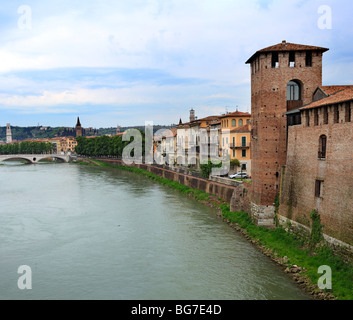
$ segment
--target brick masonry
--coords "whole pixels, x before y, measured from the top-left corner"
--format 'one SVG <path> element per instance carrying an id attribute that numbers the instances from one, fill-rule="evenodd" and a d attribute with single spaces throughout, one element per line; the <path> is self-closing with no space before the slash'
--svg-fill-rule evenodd
<path id="1" fill-rule="evenodd" d="M 296 221 L 305 226 L 311 227 L 310 213 L 315 209 L 319 212 L 323 226 L 323 232 L 328 236 L 353 245 L 353 181 L 352 177 L 353 169 L 353 122 L 345 122 L 342 104 L 339 123 L 334 123 L 333 107 L 328 107 L 329 119 L 328 124 L 324 124 L 322 114 L 319 110 L 319 125 L 315 126 L 311 118 L 309 127 L 305 124 L 289 127 L 288 142 L 287 163 L 283 170 L 283 182 L 280 199 L 281 204 L 279 212 L 281 216 Z M 327 135 L 327 146 L 326 159 L 318 159 L 320 135 Z M 317 180 L 321 181 L 320 197 L 315 196 L 315 185 Z M 353 102 L 350 107 L 353 111 Z"/>
<path id="2" fill-rule="evenodd" d="M 251 63 L 251 95 L 252 117 L 252 127 L 253 127 L 251 144 L 252 148 L 252 201 L 258 205 L 273 205 L 276 194 L 279 190 L 281 167 L 286 164 L 287 134 L 287 120 L 284 114 L 287 110 L 287 84 L 292 80 L 296 80 L 301 86 L 301 98 L 303 105 L 312 101 L 312 95 L 316 88 L 322 85 L 322 52 L 315 52 L 314 50 L 312 60 L 312 67 L 306 67 L 305 60 L 305 52 L 296 52 L 296 67 L 289 67 L 289 52 L 278 52 L 279 64 L 278 68 L 272 68 L 271 61 L 272 57 L 272 53 L 262 53 L 258 55 L 258 61 L 254 60 Z"/>

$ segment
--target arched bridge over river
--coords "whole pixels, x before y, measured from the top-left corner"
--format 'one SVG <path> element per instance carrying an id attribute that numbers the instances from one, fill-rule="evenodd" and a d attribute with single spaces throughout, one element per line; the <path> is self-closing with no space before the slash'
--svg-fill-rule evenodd
<path id="1" fill-rule="evenodd" d="M 46 159 L 51 160 L 49 159 L 60 160 L 63 162 L 69 162 L 75 159 L 75 157 L 71 155 L 67 154 L 15 154 L 13 155 L 0 155 L 0 162 L 2 162 L 8 160 L 24 160 L 28 162 L 33 164 L 37 163 L 42 160 Z"/>

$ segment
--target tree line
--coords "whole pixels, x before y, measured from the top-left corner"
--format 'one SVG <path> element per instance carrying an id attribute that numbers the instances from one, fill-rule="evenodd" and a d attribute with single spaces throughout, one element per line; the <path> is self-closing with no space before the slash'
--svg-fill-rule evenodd
<path id="1" fill-rule="evenodd" d="M 122 157 L 124 148 L 131 143 L 134 139 L 132 138 L 128 141 L 123 141 L 123 137 L 120 135 L 118 136 L 111 136 L 113 137 L 105 136 L 92 138 L 82 137 L 76 137 L 77 145 L 75 151 L 78 155 L 87 156 L 93 156 L 116 157 Z M 143 154 L 145 147 L 144 139 L 145 141 L 144 133 L 140 130 L 141 136 L 141 142 L 136 144 L 141 148 L 141 151 Z"/>
<path id="2" fill-rule="evenodd" d="M 25 141 L 21 141 L 23 142 L 0 145 L 0 154 L 6 155 L 11 154 L 48 154 L 52 152 L 53 148 L 53 144 L 49 142 L 45 142 Z"/>

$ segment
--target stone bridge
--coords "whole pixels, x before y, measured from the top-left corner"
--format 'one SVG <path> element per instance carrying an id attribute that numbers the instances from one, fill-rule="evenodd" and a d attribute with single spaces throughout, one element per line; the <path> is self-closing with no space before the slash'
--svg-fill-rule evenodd
<path id="1" fill-rule="evenodd" d="M 71 155 L 67 154 L 15 154 L 13 155 L 0 155 L 0 162 L 2 162 L 8 160 L 24 160 L 28 162 L 33 164 L 37 163 L 41 160 L 47 159 L 51 159 L 60 160 L 64 162 L 69 162 L 75 159 L 75 157 Z"/>

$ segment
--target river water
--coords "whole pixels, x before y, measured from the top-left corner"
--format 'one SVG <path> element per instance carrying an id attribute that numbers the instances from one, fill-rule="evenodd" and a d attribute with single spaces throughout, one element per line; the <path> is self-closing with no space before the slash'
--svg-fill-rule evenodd
<path id="1" fill-rule="evenodd" d="M 22 165 L 15 163 L 9 163 L 0 167 L 0 299 L 78 299 L 185 300 L 253 300 L 308 299 L 282 271 L 279 267 L 258 251 L 239 234 L 219 219 L 214 210 L 187 198 L 179 192 L 135 174 L 108 168 L 70 164 L 50 164 Z M 17 282 L 25 283 L 24 276 L 30 277 L 26 285 L 31 284 L 31 289 L 20 290 Z M 18 273 L 19 266 L 29 266 L 31 273 L 23 271 Z"/>

